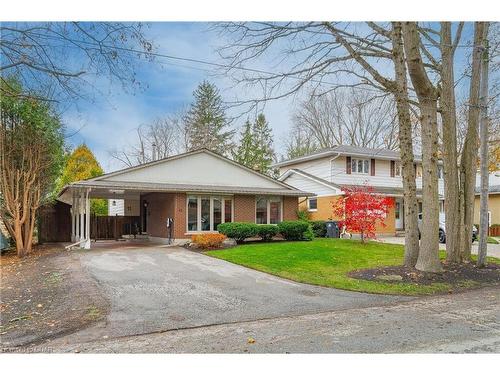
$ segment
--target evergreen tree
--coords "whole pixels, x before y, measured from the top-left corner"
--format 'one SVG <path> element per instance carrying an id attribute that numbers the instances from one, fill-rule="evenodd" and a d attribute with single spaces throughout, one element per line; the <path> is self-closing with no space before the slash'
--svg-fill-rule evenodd
<path id="1" fill-rule="evenodd" d="M 233 147 L 232 139 L 235 131 L 231 130 L 225 114 L 222 99 L 216 86 L 207 81 L 203 81 L 193 93 L 195 100 L 191 105 L 189 110 L 185 118 L 185 127 L 187 139 L 187 147 L 189 151 L 203 148 L 207 148 L 223 155 L 228 155 L 231 151 Z"/>
<path id="2" fill-rule="evenodd" d="M 259 114 L 253 124 L 252 124 L 247 120 L 241 133 L 240 143 L 234 155 L 233 156 L 234 160 L 250 168 L 265 174 L 270 174 L 270 166 L 275 156 L 273 145 L 273 141 L 272 132 L 263 114 Z"/>
<path id="3" fill-rule="evenodd" d="M 233 155 L 233 159 L 239 163 L 253 169 L 255 168 L 255 145 L 253 129 L 251 122 L 247 119 L 242 129 L 240 138 L 240 142 Z"/>
<path id="4" fill-rule="evenodd" d="M 259 114 L 253 126 L 253 130 L 255 143 L 255 168 L 262 173 L 269 174 L 270 172 L 271 165 L 275 156 L 273 145 L 273 138 L 272 131 L 264 115 L 265 114 Z"/>
<path id="5" fill-rule="evenodd" d="M 60 190 L 66 185 L 73 182 L 96 177 L 104 174 L 103 170 L 90 149 L 84 144 L 82 144 L 75 149 L 67 158 L 63 172 L 58 184 Z M 98 215 L 108 215 L 108 207 L 107 200 L 103 199 L 91 199 L 91 213 Z"/>

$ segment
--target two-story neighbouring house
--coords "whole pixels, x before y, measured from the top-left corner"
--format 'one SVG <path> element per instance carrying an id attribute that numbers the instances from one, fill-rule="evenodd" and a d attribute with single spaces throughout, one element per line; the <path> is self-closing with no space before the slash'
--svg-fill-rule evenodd
<path id="1" fill-rule="evenodd" d="M 277 163 L 274 166 L 280 169 L 280 180 L 300 190 L 316 193 L 315 197 L 299 198 L 299 208 L 309 211 L 312 220 L 340 219 L 333 217 L 332 202 L 342 195 L 344 186 L 365 185 L 372 186 L 377 193 L 393 198 L 394 203 L 385 220 L 385 227 L 380 224 L 377 228 L 377 234 L 393 235 L 404 230 L 404 215 L 401 167 L 399 152 L 383 149 L 372 149 L 352 146 L 341 145 L 325 149 L 309 155 Z M 440 211 L 444 211 L 444 189 L 442 169 L 442 165 L 439 165 L 438 173 L 439 177 L 439 189 Z M 421 160 L 417 159 L 415 165 L 416 171 L 417 197 L 421 197 L 422 175 Z M 421 211 L 421 202 L 418 207 Z"/>

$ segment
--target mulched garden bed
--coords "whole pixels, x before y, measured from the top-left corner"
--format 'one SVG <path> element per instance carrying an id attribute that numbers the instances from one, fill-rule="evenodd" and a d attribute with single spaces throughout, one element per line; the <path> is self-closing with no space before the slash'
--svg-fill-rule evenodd
<path id="1" fill-rule="evenodd" d="M 421 285 L 429 285 L 435 283 L 447 283 L 454 289 L 460 289 L 483 285 L 490 285 L 500 283 L 500 264 L 496 264 L 492 263 L 483 268 L 476 267 L 475 263 L 468 263 L 464 264 L 443 264 L 444 271 L 441 273 L 422 272 L 415 269 L 402 266 L 394 266 L 378 268 L 357 270 L 349 273 L 348 275 L 353 278 L 374 281 L 380 281 L 392 283 L 411 283 Z"/>

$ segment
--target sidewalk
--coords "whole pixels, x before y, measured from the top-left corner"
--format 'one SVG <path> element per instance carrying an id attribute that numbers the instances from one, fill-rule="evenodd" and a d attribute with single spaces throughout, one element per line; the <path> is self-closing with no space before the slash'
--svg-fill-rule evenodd
<path id="1" fill-rule="evenodd" d="M 405 237 L 381 237 L 376 239 L 376 240 L 380 242 L 387 243 L 399 244 L 404 245 L 405 241 Z M 500 244 L 487 244 L 487 255 L 495 257 L 500 258 Z M 479 242 L 475 241 L 472 246 L 472 253 L 477 255 L 478 247 L 478 243 Z M 446 244 L 439 244 L 439 249 L 446 250 Z"/>

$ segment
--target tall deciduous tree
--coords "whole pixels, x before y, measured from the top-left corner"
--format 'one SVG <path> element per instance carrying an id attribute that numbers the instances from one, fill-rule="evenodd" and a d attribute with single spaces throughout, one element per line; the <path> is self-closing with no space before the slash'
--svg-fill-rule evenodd
<path id="1" fill-rule="evenodd" d="M 77 181 L 84 180 L 102 175 L 104 172 L 91 150 L 84 143 L 76 148 L 67 158 L 62 174 L 58 182 L 59 189 L 68 184 Z M 91 199 L 91 213 L 98 215 L 107 215 L 107 211 L 108 207 L 107 200 L 103 199 Z"/>
<path id="2" fill-rule="evenodd" d="M 469 91 L 469 106 L 467 120 L 467 127 L 460 165 L 460 202 L 461 210 L 460 233 L 460 245 L 461 257 L 467 261 L 470 260 L 471 252 L 472 224 L 473 226 L 475 189 L 477 166 L 478 127 L 480 114 L 479 107 L 479 93 L 481 77 L 481 50 L 484 28 L 484 22 L 476 22 L 474 30 L 474 48 L 472 52 L 472 60 L 471 77 Z"/>
<path id="3" fill-rule="evenodd" d="M 136 74 L 136 68 L 141 58 L 152 60 L 153 45 L 145 36 L 144 25 L 140 23 L 95 22 L 3 22 L 0 26 L 0 78 L 4 83 L 1 90 L 2 95 L 40 98 L 42 100 L 52 100 L 67 104 L 76 98 L 89 98 L 100 90 L 94 84 L 95 76 L 108 78 L 121 84 L 125 91 L 141 86 Z M 23 86 L 21 92 L 9 85 L 5 78 L 11 75 L 17 76 Z"/>
<path id="4" fill-rule="evenodd" d="M 488 216 L 488 179 L 489 181 L 488 168 L 489 161 L 488 152 L 488 129 L 489 125 L 488 112 L 488 92 L 489 62 L 488 39 L 488 34 L 489 24 L 485 23 L 483 34 L 483 47 L 482 56 L 481 79 L 480 99 L 481 107 L 480 142 L 480 218 L 479 239 L 477 265 L 482 268 L 486 265 L 487 245 L 487 240 L 489 227 Z"/>
<path id="5" fill-rule="evenodd" d="M 251 100 L 242 101 L 242 105 L 250 101 L 255 105 L 262 101 L 277 99 L 294 94 L 307 87 L 311 87 L 317 92 L 317 96 L 346 87 L 368 87 L 383 96 L 393 95 L 397 104 L 399 126 L 398 131 L 401 136 L 399 145 L 402 162 L 403 185 L 405 200 L 405 258 L 406 266 L 414 266 L 419 249 L 418 237 L 416 189 L 410 118 L 410 102 L 406 88 L 406 71 L 402 37 L 397 31 L 402 26 L 398 22 L 382 25 L 368 21 L 362 28 L 335 22 L 275 23 L 225 23 L 218 25 L 236 41 L 222 49 L 221 54 L 231 62 L 230 72 L 235 76 L 239 72 L 238 68 L 241 64 L 262 56 L 275 45 L 286 45 L 282 52 L 296 60 L 294 67 L 284 72 L 246 74 L 242 77 L 234 77 L 239 82 L 258 84 L 266 90 L 262 97 Z M 301 154 L 303 150 L 298 139 L 292 138 L 293 146 L 288 154 Z M 335 83 L 330 78 L 335 76 L 345 78 Z M 386 74 L 388 65 L 395 67 Z"/>
<path id="6" fill-rule="evenodd" d="M 445 220 L 447 260 L 449 262 L 460 262 L 461 258 L 459 244 L 460 216 L 459 193 L 459 178 L 457 165 L 458 161 L 457 128 L 457 118 L 455 92 L 454 63 L 454 57 L 457 45 L 460 39 L 463 23 L 459 23 L 455 38 L 452 38 L 452 30 L 450 22 L 441 22 L 440 39 L 441 63 L 440 67 L 441 85 L 441 92 L 440 105 L 442 124 L 442 152 L 444 165 L 445 203 L 445 210 L 446 222 Z"/>
<path id="7" fill-rule="evenodd" d="M 439 244 L 438 240 L 439 216 L 438 178 L 437 171 L 438 147 L 437 108 L 438 93 L 427 74 L 420 50 L 421 42 L 416 22 L 405 22 L 402 26 L 402 31 L 409 75 L 418 98 L 422 133 L 422 158 L 423 180 L 422 184 L 423 204 L 420 250 L 416 265 L 417 269 L 430 272 L 441 272 L 442 268 L 439 258 Z"/>
<path id="8" fill-rule="evenodd" d="M 186 151 L 186 136 L 182 120 L 183 114 L 179 113 L 160 118 L 157 118 L 150 123 L 139 126 L 136 130 L 136 137 L 133 142 L 127 145 L 109 150 L 110 156 L 125 166 L 129 167 L 168 157 L 174 154 Z"/>
<path id="9" fill-rule="evenodd" d="M 21 95 L 23 91 L 19 82 L 9 78 L 6 83 L 0 83 L 2 89 L 11 91 L 13 95 L 0 95 L 1 120 L 0 127 L 0 217 L 15 242 L 18 256 L 25 256 L 31 251 L 37 211 L 41 204 L 48 200 L 56 179 L 60 171 L 63 158 L 63 133 L 61 125 L 51 106 L 46 102 L 42 103 L 32 98 L 25 98 Z"/>
<path id="10" fill-rule="evenodd" d="M 231 128 L 226 116 L 222 98 L 216 86 L 207 81 L 203 81 L 193 93 L 194 101 L 191 105 L 186 115 L 184 120 L 187 138 L 187 144 L 188 150 L 194 150 L 202 148 L 207 148 L 220 154 L 224 155 L 228 155 L 231 151 L 233 147 L 233 140 L 234 130 L 229 129 Z"/>
<path id="11" fill-rule="evenodd" d="M 354 88 L 335 90 L 319 97 L 312 93 L 306 100 L 302 101 L 293 116 L 294 126 L 308 129 L 311 135 L 322 149 L 341 144 L 372 148 L 398 149 L 398 123 L 394 103 L 390 98 Z"/>

